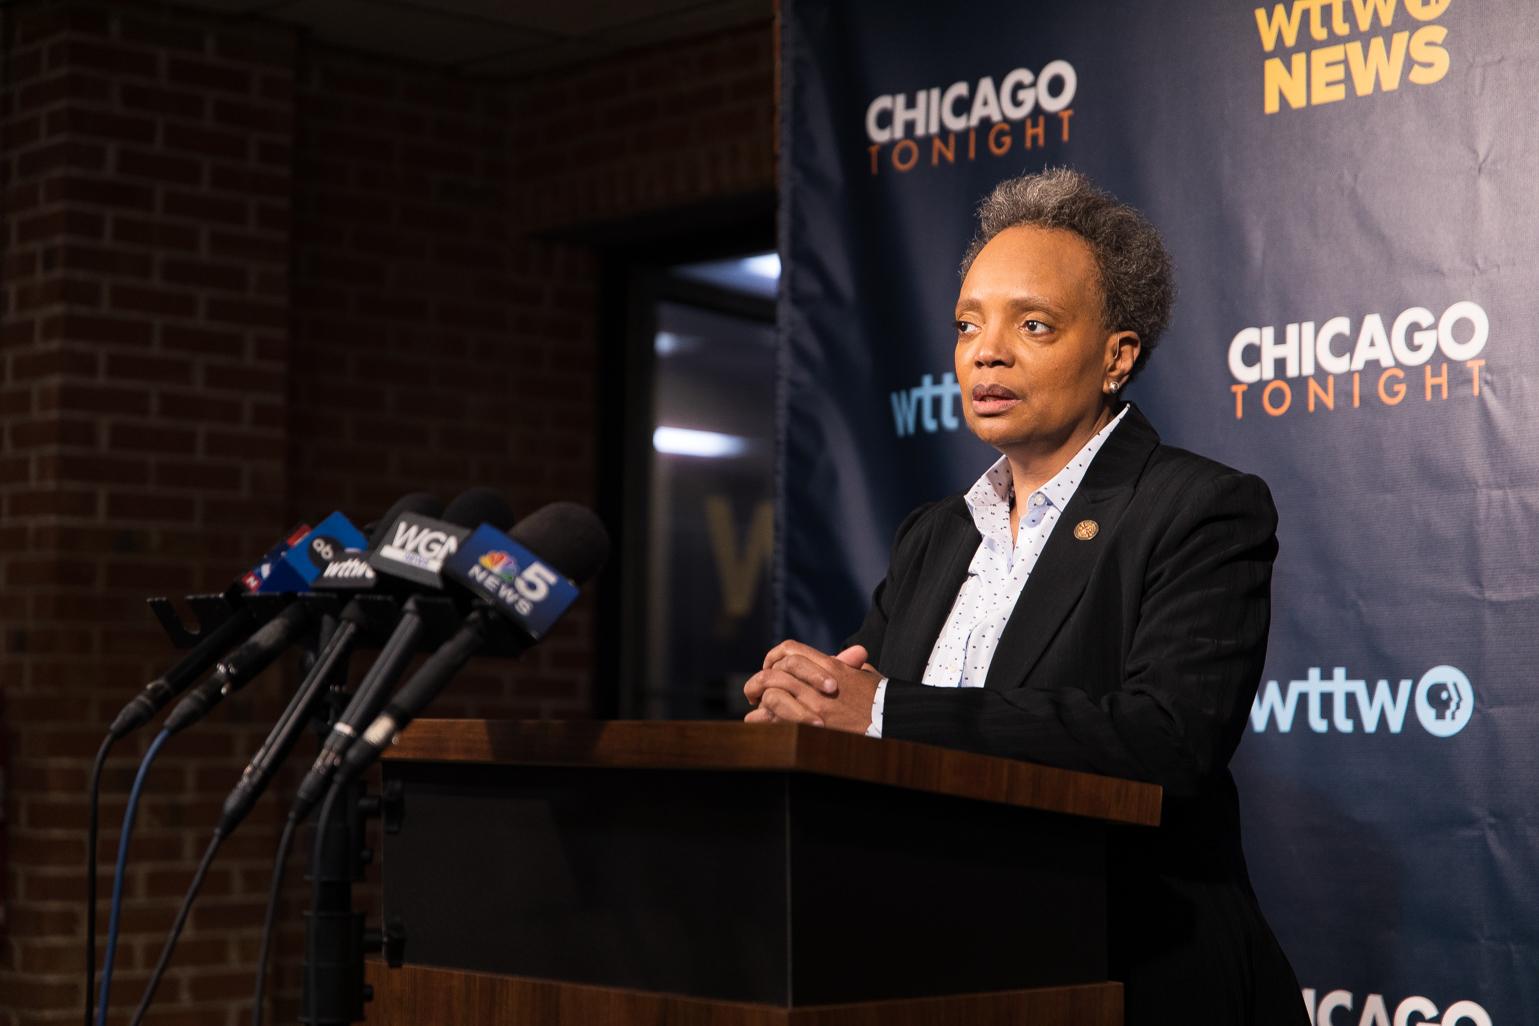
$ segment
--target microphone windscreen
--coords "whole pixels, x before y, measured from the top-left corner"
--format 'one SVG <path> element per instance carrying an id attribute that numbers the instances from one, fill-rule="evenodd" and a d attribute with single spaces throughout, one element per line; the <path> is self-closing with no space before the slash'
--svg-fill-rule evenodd
<path id="1" fill-rule="evenodd" d="M 501 529 L 514 522 L 516 516 L 502 495 L 494 489 L 483 487 L 473 487 L 456 496 L 444 510 L 441 519 L 457 526 L 473 528 L 485 523 Z"/>
<path id="2" fill-rule="evenodd" d="M 426 492 L 418 492 L 405 495 L 396 501 L 373 525 L 369 541 L 369 548 L 374 551 L 387 542 L 390 529 L 399 517 L 408 512 L 436 518 L 440 517 L 445 507 L 438 497 Z"/>
<path id="3" fill-rule="evenodd" d="M 609 547 L 609 535 L 595 513 L 578 503 L 559 501 L 542 507 L 518 522 L 508 533 L 513 540 L 524 546 L 569 579 L 581 585 L 597 574 L 607 558 Z"/>

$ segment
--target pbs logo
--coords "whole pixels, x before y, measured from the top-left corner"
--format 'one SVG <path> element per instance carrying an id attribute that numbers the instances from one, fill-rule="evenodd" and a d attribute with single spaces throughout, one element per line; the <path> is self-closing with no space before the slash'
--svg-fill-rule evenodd
<path id="1" fill-rule="evenodd" d="M 1469 723 L 1474 711 L 1474 692 L 1468 677 L 1456 667 L 1441 665 L 1431 668 L 1422 675 L 1416 687 L 1414 700 L 1417 717 L 1429 734 L 1441 738 L 1450 737 L 1458 733 Z"/>

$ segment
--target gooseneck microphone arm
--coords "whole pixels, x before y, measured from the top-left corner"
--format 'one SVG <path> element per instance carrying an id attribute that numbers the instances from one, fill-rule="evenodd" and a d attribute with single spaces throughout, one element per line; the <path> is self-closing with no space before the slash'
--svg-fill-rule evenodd
<path id="1" fill-rule="evenodd" d="M 352 799 L 354 781 L 392 740 L 396 732 L 413 718 L 486 643 L 495 614 L 483 606 L 473 610 L 460 630 L 434 652 L 400 690 L 362 736 L 352 744 L 330 778 L 314 832 L 311 868 L 311 900 L 312 920 L 306 943 L 304 1003 L 309 1024 L 325 1024 L 333 1021 L 326 1015 L 334 1000 L 330 987 L 323 987 L 318 966 L 321 960 L 318 936 L 328 904 L 326 850 L 335 807 Z M 299 821 L 291 814 L 287 827 L 291 827 Z"/>
<path id="2" fill-rule="evenodd" d="M 426 628 L 414 596 L 406 602 L 396 627 L 386 644 L 357 687 L 349 702 L 326 737 L 321 751 L 298 789 L 291 817 L 302 821 L 325 795 L 330 779 L 344 752 L 352 745 L 359 731 L 372 721 L 385 701 L 388 690 L 418 651 Z"/>
<path id="3" fill-rule="evenodd" d="M 163 722 L 163 729 L 173 734 L 198 721 L 229 694 L 239 690 L 281 655 L 311 623 L 313 614 L 306 602 L 295 602 L 265 624 L 248 640 L 219 662 L 211 677 L 187 693 Z"/>
<path id="4" fill-rule="evenodd" d="M 337 675 L 345 670 L 346 662 L 359 638 L 361 626 L 343 617 L 319 654 L 296 694 L 257 752 L 248 763 L 241 777 L 225 801 L 217 830 L 227 835 L 237 827 L 257 801 L 286 757 L 300 738 L 316 707 Z"/>
<path id="5" fill-rule="evenodd" d="M 463 626 L 433 654 L 401 688 L 359 738 L 349 748 L 334 776 L 333 787 L 340 787 L 355 779 L 373 764 L 394 739 L 443 689 L 448 683 L 486 644 L 497 616 L 491 609 L 478 605 L 467 617 Z"/>
<path id="6" fill-rule="evenodd" d="M 160 677 L 151 682 L 120 711 L 108 729 L 109 736 L 116 740 L 148 721 L 173 698 L 211 667 L 237 642 L 251 633 L 254 626 L 253 615 L 243 606 L 235 611 L 217 627 L 205 632 L 195 647 L 173 667 Z"/>

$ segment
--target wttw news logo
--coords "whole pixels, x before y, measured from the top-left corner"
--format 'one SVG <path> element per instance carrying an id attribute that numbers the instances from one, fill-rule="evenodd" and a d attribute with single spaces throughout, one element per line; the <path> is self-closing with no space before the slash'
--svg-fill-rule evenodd
<path id="1" fill-rule="evenodd" d="M 1315 733 L 1375 733 L 1382 728 L 1393 734 L 1401 734 L 1411 709 L 1423 729 L 1433 737 L 1446 738 L 1457 734 L 1470 722 L 1475 706 L 1474 690 L 1467 676 L 1455 666 L 1439 665 L 1427 670 L 1418 681 L 1380 679 L 1374 682 L 1348 677 L 1346 667 L 1335 667 L 1328 678 L 1318 666 L 1309 668 L 1303 680 L 1267 681 L 1254 698 L 1250 719 L 1253 732 L 1262 733 L 1272 729 L 1284 734 L 1292 732 L 1301 715 L 1309 730 Z"/>

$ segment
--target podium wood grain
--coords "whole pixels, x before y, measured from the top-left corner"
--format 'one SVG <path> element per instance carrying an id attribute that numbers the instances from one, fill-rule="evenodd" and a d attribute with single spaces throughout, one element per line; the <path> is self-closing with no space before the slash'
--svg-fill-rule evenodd
<path id="1" fill-rule="evenodd" d="M 411 725 L 385 757 L 392 760 L 581 767 L 779 771 L 820 775 L 1140 826 L 1159 824 L 1162 790 L 1156 785 L 1093 775 L 903 741 L 873 738 L 795 724 L 625 721 L 510 721 L 421 719 Z"/>
<path id="2" fill-rule="evenodd" d="M 372 1026 L 614 1026 L 926 1026 L 967 1023 L 971 1026 L 1119 1026 L 1123 1022 L 1121 984 L 1106 983 L 878 1002 L 785 1008 L 768 1005 L 703 1000 L 689 997 L 489 974 L 409 966 L 394 970 L 371 961 L 367 974 L 376 995 L 365 1020 Z"/>

